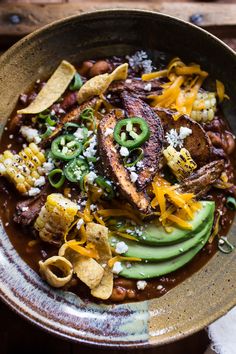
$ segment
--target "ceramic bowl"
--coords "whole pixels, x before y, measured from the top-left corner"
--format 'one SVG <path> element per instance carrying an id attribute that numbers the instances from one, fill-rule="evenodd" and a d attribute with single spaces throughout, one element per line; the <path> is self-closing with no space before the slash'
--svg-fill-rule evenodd
<path id="1" fill-rule="evenodd" d="M 99 305 L 92 302 L 85 302 L 71 293 L 53 289 L 43 282 L 37 274 L 25 264 L 12 246 L 2 225 L 0 235 L 0 297 L 13 309 L 27 319 L 44 329 L 60 336 L 74 341 L 103 346 L 125 347 L 152 346 L 171 342 L 196 332 L 224 314 L 236 304 L 236 264 L 234 252 L 229 255 L 218 253 L 198 272 L 160 298 L 136 303 L 113 305 Z M 125 54 L 140 49 L 156 49 L 173 53 L 188 61 L 197 61 L 213 76 L 223 81 L 226 85 L 226 91 L 230 95 L 232 104 L 226 107 L 226 114 L 235 133 L 236 121 L 233 108 L 236 104 L 236 54 L 219 40 L 205 31 L 192 25 L 168 16 L 152 12 L 131 10 L 108 10 L 90 13 L 65 19 L 51 24 L 21 40 L 3 55 L 0 60 L 0 114 L 1 132 L 21 93 L 29 89 L 32 83 L 40 77 L 47 77 L 63 58 L 72 62 L 80 60 Z M 235 222 L 229 234 L 229 239 L 234 243 L 236 227 Z"/>

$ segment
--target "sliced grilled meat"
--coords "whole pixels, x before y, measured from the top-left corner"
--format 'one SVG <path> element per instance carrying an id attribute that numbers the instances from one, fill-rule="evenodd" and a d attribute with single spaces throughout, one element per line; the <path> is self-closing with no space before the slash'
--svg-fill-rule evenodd
<path id="1" fill-rule="evenodd" d="M 180 127 L 186 127 L 192 130 L 192 134 L 188 136 L 184 139 L 184 146 L 190 153 L 193 159 L 197 163 L 198 167 L 200 167 L 206 164 L 210 160 L 212 144 L 207 134 L 201 126 L 200 124 L 190 119 L 188 116 L 184 115 L 180 116 L 177 120 L 172 119 L 175 112 L 167 109 L 155 108 L 155 112 L 160 116 L 161 120 L 165 134 L 172 129 L 176 129 L 179 132 Z"/>
<path id="2" fill-rule="evenodd" d="M 112 179 L 117 186 L 121 194 L 131 203 L 138 209 L 145 214 L 148 210 L 149 206 L 149 202 L 147 198 L 143 192 L 138 192 L 136 186 L 130 181 L 130 177 L 128 171 L 123 165 L 120 155 L 115 146 L 114 140 L 112 135 L 105 136 L 108 128 L 113 130 L 117 122 L 115 114 L 112 112 L 104 117 L 101 121 L 98 127 L 98 144 L 99 152 L 106 175 Z"/>
<path id="3" fill-rule="evenodd" d="M 15 223 L 20 224 L 24 226 L 29 225 L 33 223 L 37 217 L 42 207 L 45 203 L 47 198 L 47 196 L 50 192 L 51 188 L 48 182 L 41 191 L 40 194 L 33 198 L 29 198 L 23 201 L 18 202 L 16 206 L 16 210 L 13 219 Z"/>
<path id="4" fill-rule="evenodd" d="M 119 95 L 124 91 L 126 91 L 130 93 L 134 96 L 144 100 L 146 99 L 148 95 L 156 95 L 160 94 L 163 89 L 162 90 L 161 84 L 163 84 L 163 80 L 161 79 L 155 79 L 149 82 L 140 80 L 142 79 L 133 78 L 132 79 L 115 81 L 109 86 L 108 91 L 110 93 Z"/>
<path id="5" fill-rule="evenodd" d="M 144 157 L 142 161 L 142 166 L 139 170 L 139 176 L 136 182 L 136 184 L 139 190 L 143 190 L 152 179 L 158 170 L 160 161 L 164 138 L 164 134 L 161 122 L 158 116 L 148 104 L 139 99 L 134 97 L 127 92 L 123 92 L 121 96 L 123 104 L 128 116 L 132 117 L 133 116 L 141 117 L 148 123 L 150 131 L 150 138 L 146 141 L 142 147 L 144 153 Z"/>
<path id="6" fill-rule="evenodd" d="M 50 143 L 51 143 L 51 141 L 59 135 L 63 128 L 64 124 L 65 124 L 68 122 L 78 122 L 79 120 L 80 115 L 83 110 L 87 108 L 94 108 L 97 101 L 97 98 L 92 98 L 92 99 L 77 107 L 73 109 L 62 118 L 55 128 L 55 129 L 49 137 L 43 140 L 40 144 L 43 148 L 44 147 Z"/>
<path id="7" fill-rule="evenodd" d="M 210 189 L 212 185 L 220 176 L 224 169 L 224 160 L 216 160 L 218 161 L 213 161 L 199 169 L 189 177 L 182 181 L 181 185 L 180 183 L 179 191 L 183 193 L 194 193 L 198 198 L 201 197 L 206 194 L 209 189 Z"/>

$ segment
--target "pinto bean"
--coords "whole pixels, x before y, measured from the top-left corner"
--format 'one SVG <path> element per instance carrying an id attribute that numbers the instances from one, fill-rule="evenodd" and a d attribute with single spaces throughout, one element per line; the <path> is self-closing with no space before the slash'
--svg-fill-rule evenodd
<path id="1" fill-rule="evenodd" d="M 74 105 L 77 101 L 77 96 L 76 92 L 69 92 L 64 98 L 61 104 L 61 108 L 64 110 L 66 110 Z"/>
<path id="2" fill-rule="evenodd" d="M 136 291 L 131 289 L 127 289 L 126 294 L 127 292 L 127 297 L 130 299 L 134 299 L 136 296 Z"/>
<path id="3" fill-rule="evenodd" d="M 113 289 L 110 299 L 110 300 L 120 302 L 118 301 L 123 301 L 125 299 L 126 295 L 126 289 L 123 288 L 118 286 L 115 286 Z"/>
<path id="4" fill-rule="evenodd" d="M 91 67 L 88 74 L 89 74 L 89 77 L 93 77 L 97 75 L 103 74 L 111 71 L 111 66 L 108 62 L 103 60 L 99 60 Z"/>
<path id="5" fill-rule="evenodd" d="M 222 140 L 219 134 L 211 131 L 208 131 L 207 134 L 211 141 L 213 145 L 219 147 L 223 147 Z"/>
<path id="6" fill-rule="evenodd" d="M 94 64 L 90 61 L 85 61 L 79 66 L 78 71 L 81 76 L 87 76 L 87 75 L 89 71 L 93 66 Z"/>
<path id="7" fill-rule="evenodd" d="M 226 149 L 226 153 L 230 155 L 234 150 L 235 148 L 235 138 L 232 133 L 231 133 L 227 131 L 226 133 L 225 131 L 225 136 L 226 146 L 227 144 Z"/>

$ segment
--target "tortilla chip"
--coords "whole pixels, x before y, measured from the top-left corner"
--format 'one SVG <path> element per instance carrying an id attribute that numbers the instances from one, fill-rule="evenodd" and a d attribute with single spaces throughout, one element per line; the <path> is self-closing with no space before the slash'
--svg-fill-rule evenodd
<path id="1" fill-rule="evenodd" d="M 73 273 L 72 269 L 72 265 L 69 261 L 69 260 L 64 257 L 60 256 L 53 256 L 44 261 L 39 261 L 40 271 L 42 278 L 46 280 L 50 285 L 57 288 L 62 287 L 70 281 L 72 277 Z M 62 272 L 63 276 L 60 276 L 55 273 L 54 274 L 54 269 L 58 269 Z"/>
<path id="2" fill-rule="evenodd" d="M 80 104 L 86 101 L 90 98 L 94 96 L 98 96 L 104 93 L 107 89 L 111 83 L 112 81 L 119 80 L 124 80 L 127 78 L 128 70 L 128 64 L 126 63 L 119 66 L 110 74 L 107 73 L 99 75 L 96 76 L 87 81 L 80 89 L 78 93 L 77 99 L 79 104 Z"/>
<path id="3" fill-rule="evenodd" d="M 42 112 L 51 106 L 55 102 L 59 99 L 66 89 L 73 78 L 76 72 L 76 68 L 68 62 L 63 60 L 57 68 L 49 79 L 46 84 L 41 90 L 32 103 L 27 107 L 17 111 L 18 114 L 36 114 Z"/>
<path id="4" fill-rule="evenodd" d="M 66 244 L 62 245 L 59 251 L 59 256 L 63 256 L 64 257 L 70 261 L 73 267 L 73 271 L 82 282 L 84 283 L 91 289 L 95 288 L 101 281 L 104 274 L 104 270 L 102 266 L 97 262 L 94 259 L 79 255 L 78 253 L 68 247 L 69 246 L 65 243 Z"/>
<path id="5" fill-rule="evenodd" d="M 111 249 L 108 240 L 108 229 L 104 226 L 98 224 L 92 223 L 88 223 L 86 227 L 87 238 L 88 242 L 94 243 L 96 249 L 98 252 L 100 258 L 98 260 L 104 269 L 104 274 L 101 281 L 99 285 L 91 290 L 91 294 L 95 297 L 105 300 L 110 297 L 113 289 L 113 275 L 111 270 L 108 265 L 108 261 L 112 256 Z"/>

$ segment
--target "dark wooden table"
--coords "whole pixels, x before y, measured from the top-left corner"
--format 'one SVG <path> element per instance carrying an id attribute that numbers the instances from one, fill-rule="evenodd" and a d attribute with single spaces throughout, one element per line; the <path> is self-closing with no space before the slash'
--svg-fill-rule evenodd
<path id="1" fill-rule="evenodd" d="M 222 39 L 236 50 L 236 5 L 234 0 L 228 1 L 227 5 L 224 1 L 211 1 L 206 3 L 196 2 L 189 2 L 186 0 L 172 1 L 168 3 L 164 3 L 157 0 L 118 0 L 53 0 L 49 4 L 45 4 L 45 0 L 25 0 L 23 5 L 20 1 L 9 0 L 7 1 L 2 0 L 0 3 L 0 54 L 4 52 L 7 48 L 20 38 L 38 28 L 48 23 L 63 17 L 89 10 L 114 7 L 132 7 L 160 11 L 195 23 L 205 28 Z M 87 353 L 102 354 L 106 350 L 71 343 L 60 339 L 49 334 L 39 329 L 17 315 L 0 301 L 0 354 L 68 354 Z M 151 349 L 139 349 L 134 352 L 137 354 L 203 354 L 209 345 L 209 340 L 206 332 L 204 330 L 180 341 L 169 345 Z M 121 350 L 113 350 L 109 349 L 109 352 L 116 353 L 128 353 L 133 351 Z"/>

